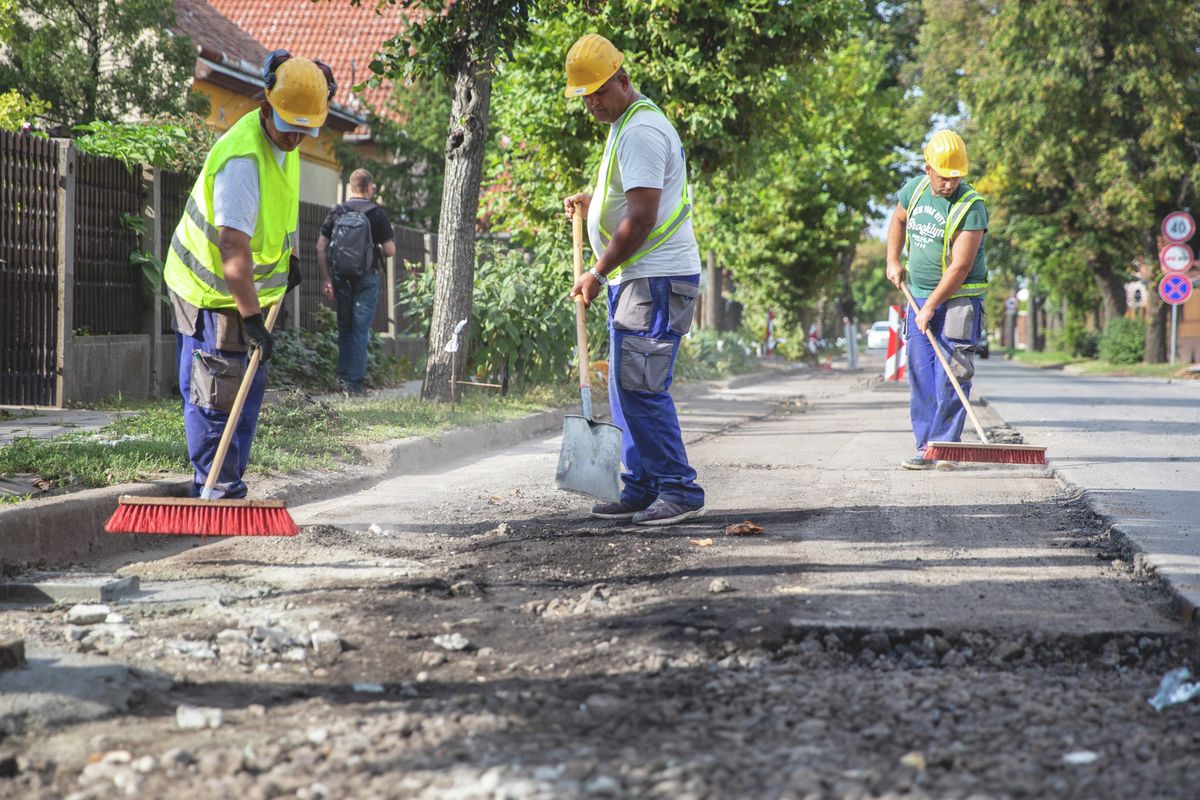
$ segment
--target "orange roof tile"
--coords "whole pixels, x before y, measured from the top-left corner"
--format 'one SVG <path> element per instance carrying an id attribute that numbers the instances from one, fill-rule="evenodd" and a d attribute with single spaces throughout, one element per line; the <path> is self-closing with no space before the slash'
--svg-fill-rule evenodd
<path id="1" fill-rule="evenodd" d="M 332 67 L 338 86 L 335 101 L 353 111 L 381 110 L 392 89 L 392 84 L 386 81 L 378 88 L 366 88 L 358 97 L 350 90 L 353 85 L 370 77 L 369 64 L 384 41 L 400 33 L 406 23 L 406 12 L 399 4 L 386 6 L 377 13 L 373 0 L 364 0 L 360 6 L 354 6 L 347 0 L 209 0 L 216 10 L 263 44 L 268 51 L 284 47 L 295 54 L 324 61 Z"/>
<path id="2" fill-rule="evenodd" d="M 243 61 L 257 69 L 265 57 L 266 49 L 249 34 L 217 11 L 205 0 L 175 0 L 176 21 L 173 28 L 176 32 L 187 36 L 214 58 L 224 57 L 234 62 Z"/>

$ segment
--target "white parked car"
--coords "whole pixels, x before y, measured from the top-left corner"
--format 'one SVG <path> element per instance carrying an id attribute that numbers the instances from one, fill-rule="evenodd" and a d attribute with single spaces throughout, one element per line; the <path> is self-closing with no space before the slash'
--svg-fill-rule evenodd
<path id="1" fill-rule="evenodd" d="M 876 321 L 870 328 L 867 333 L 867 349 L 886 349 L 888 345 L 890 330 L 888 321 Z"/>

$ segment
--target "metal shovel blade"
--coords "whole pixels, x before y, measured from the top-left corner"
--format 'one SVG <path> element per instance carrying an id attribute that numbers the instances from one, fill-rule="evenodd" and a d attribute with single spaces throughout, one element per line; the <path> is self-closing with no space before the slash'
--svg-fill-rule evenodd
<path id="1" fill-rule="evenodd" d="M 621 429 L 612 424 L 592 421 L 582 416 L 568 415 L 564 417 L 562 444 L 556 475 L 557 488 L 605 500 L 616 501 L 620 499 Z"/>

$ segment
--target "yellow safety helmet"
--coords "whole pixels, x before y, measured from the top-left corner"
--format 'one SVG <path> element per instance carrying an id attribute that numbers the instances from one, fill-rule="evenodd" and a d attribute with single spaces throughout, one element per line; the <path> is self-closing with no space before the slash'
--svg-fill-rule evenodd
<path id="1" fill-rule="evenodd" d="M 950 130 L 943 130 L 935 133 L 924 149 L 925 160 L 940 177 L 947 178 L 965 177 L 968 173 L 968 158 L 965 143 L 958 134 Z"/>
<path id="2" fill-rule="evenodd" d="M 269 57 L 264 69 L 265 97 L 276 113 L 287 125 L 311 129 L 321 128 L 327 117 L 329 101 L 336 87 L 329 69 L 307 58 L 285 55 L 283 60 Z M 271 63 L 278 59 L 277 65 Z"/>
<path id="3" fill-rule="evenodd" d="M 565 98 L 590 95 L 616 73 L 623 63 L 624 56 L 609 40 L 598 34 L 585 34 L 576 41 L 567 54 L 566 63 L 567 86 L 564 93 Z"/>

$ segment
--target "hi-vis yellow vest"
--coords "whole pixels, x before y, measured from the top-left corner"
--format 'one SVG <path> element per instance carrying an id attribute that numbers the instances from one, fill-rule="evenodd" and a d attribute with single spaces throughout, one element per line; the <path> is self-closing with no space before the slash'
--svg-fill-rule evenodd
<path id="1" fill-rule="evenodd" d="M 255 109 L 245 115 L 219 139 L 212 149 L 186 203 L 185 211 L 174 233 L 164 267 L 164 281 L 180 298 L 200 308 L 233 308 L 236 304 L 223 277 L 222 264 L 218 243 L 218 230 L 212 223 L 214 216 L 214 178 L 231 158 L 254 157 L 258 171 L 260 195 L 257 225 L 249 244 L 254 265 L 254 285 L 261 305 L 270 306 L 279 301 L 286 291 L 290 256 L 297 240 L 299 205 L 299 157 L 296 151 L 287 152 L 281 169 L 260 121 L 259 111 Z"/>
<path id="2" fill-rule="evenodd" d="M 598 230 L 602 244 L 607 248 L 612 234 L 603 227 L 604 204 L 612 186 L 612 174 L 617 161 L 617 151 L 620 137 L 628 123 L 638 111 L 647 110 L 666 116 L 656 105 L 646 98 L 641 98 L 630 105 L 618 126 L 610 133 L 611 143 L 600 166 L 598 179 L 594 194 L 600 198 L 600 205 Z M 638 250 L 610 273 L 610 277 L 624 267 L 631 265 L 669 240 L 692 214 L 692 203 L 685 170 L 682 195 L 679 203 L 665 221 L 650 232 L 646 240 Z"/>
<path id="3" fill-rule="evenodd" d="M 953 234 L 962 223 L 971 206 L 976 202 L 983 202 L 982 196 L 972 188 L 963 195 L 950 209 L 946 222 L 943 240 L 941 270 L 943 275 L 947 271 Z M 986 270 L 977 275 L 974 267 L 960 288 L 950 298 L 977 297 L 985 295 L 988 284 Z M 927 174 L 917 186 L 906 210 L 906 216 L 911 220 L 913 212 L 924 192 L 931 182 Z M 905 251 L 909 249 L 909 240 L 906 222 L 905 239 Z"/>

